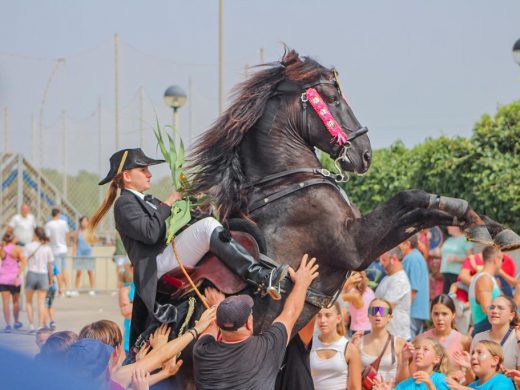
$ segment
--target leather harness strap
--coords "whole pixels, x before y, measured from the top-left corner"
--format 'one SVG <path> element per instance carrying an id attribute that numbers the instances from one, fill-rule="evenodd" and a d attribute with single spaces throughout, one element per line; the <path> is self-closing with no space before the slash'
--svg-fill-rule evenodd
<path id="1" fill-rule="evenodd" d="M 313 185 L 324 184 L 330 185 L 337 189 L 337 187 L 330 179 L 324 178 L 314 178 L 290 186 L 282 190 L 273 193 L 269 195 L 257 200 L 252 202 L 249 207 L 248 211 L 251 213 L 261 208 L 274 201 L 278 200 L 291 194 L 295 192 Z"/>

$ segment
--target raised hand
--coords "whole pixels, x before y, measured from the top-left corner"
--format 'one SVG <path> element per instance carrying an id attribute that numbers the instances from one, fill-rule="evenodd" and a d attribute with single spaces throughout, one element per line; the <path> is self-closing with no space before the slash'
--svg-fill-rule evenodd
<path id="1" fill-rule="evenodd" d="M 163 364 L 163 371 L 166 375 L 171 376 L 176 375 L 183 363 L 183 360 L 181 360 L 177 361 L 175 356 L 173 358 L 167 361 Z"/>
<path id="2" fill-rule="evenodd" d="M 415 348 L 413 344 L 409 342 L 405 343 L 405 344 L 402 349 L 401 356 L 401 360 L 408 363 L 412 359 L 415 352 Z"/>
<path id="3" fill-rule="evenodd" d="M 358 347 L 359 347 L 361 340 L 362 336 L 363 338 L 364 332 L 362 331 L 356 331 L 353 335 L 351 339 L 351 342 Z"/>
<path id="4" fill-rule="evenodd" d="M 216 307 L 210 307 L 210 308 L 204 311 L 194 327 L 194 328 L 199 334 L 203 332 L 211 323 L 211 322 L 215 320 L 216 316 Z"/>
<path id="5" fill-rule="evenodd" d="M 427 372 L 423 371 L 416 371 L 412 376 L 417 384 L 424 383 L 427 385 L 427 386 L 432 384 L 431 378 L 429 374 Z"/>
<path id="6" fill-rule="evenodd" d="M 150 351 L 151 347 L 149 344 L 146 344 L 141 347 L 138 352 L 137 352 L 135 357 L 136 361 L 140 360 L 145 357 L 148 353 Z"/>
<path id="7" fill-rule="evenodd" d="M 460 366 L 464 368 L 469 369 L 471 368 L 470 356 L 469 352 L 465 351 L 455 351 L 452 356 L 453 361 Z"/>
<path id="8" fill-rule="evenodd" d="M 313 258 L 308 261 L 308 256 L 306 253 L 302 258 L 300 265 L 297 271 L 295 271 L 291 268 L 289 268 L 289 271 L 291 279 L 295 285 L 298 284 L 305 286 L 306 288 L 309 287 L 313 280 L 318 277 L 319 273 L 317 271 L 319 267 L 316 263 L 316 258 Z"/>
<path id="9" fill-rule="evenodd" d="M 209 306 L 217 306 L 225 299 L 225 295 L 220 291 L 217 289 L 211 287 L 207 287 L 204 292 L 204 295 Z"/>
<path id="10" fill-rule="evenodd" d="M 157 349 L 166 344 L 168 341 L 171 330 L 171 329 L 167 324 L 163 324 L 157 328 L 154 333 L 150 336 L 149 341 L 150 344 L 153 349 Z"/>
<path id="11" fill-rule="evenodd" d="M 131 385 L 132 390 L 149 390 L 149 381 L 150 375 L 149 373 L 142 369 L 137 369 L 132 372 L 132 376 Z"/>

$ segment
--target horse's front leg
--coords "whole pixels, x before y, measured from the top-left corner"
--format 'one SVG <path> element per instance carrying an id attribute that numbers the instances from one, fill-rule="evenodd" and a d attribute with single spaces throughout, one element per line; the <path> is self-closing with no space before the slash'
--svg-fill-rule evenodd
<path id="1" fill-rule="evenodd" d="M 485 223 L 475 211 L 471 209 L 466 201 L 461 199 L 445 197 L 427 193 L 419 190 L 407 190 L 399 193 L 386 202 L 378 206 L 375 210 L 352 223 L 349 227 L 349 234 L 355 235 L 358 257 L 358 261 L 353 264 L 354 268 L 363 269 L 383 253 L 397 245 L 421 229 L 438 225 L 458 225 L 467 231 L 476 240 L 487 244 L 492 243 L 492 239 L 486 228 Z"/>

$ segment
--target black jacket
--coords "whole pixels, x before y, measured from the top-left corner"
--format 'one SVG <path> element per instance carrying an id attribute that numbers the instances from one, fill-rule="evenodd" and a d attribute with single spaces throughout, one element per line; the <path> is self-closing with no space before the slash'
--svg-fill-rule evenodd
<path id="1" fill-rule="evenodd" d="M 123 189 L 114 206 L 114 213 L 116 228 L 120 235 L 129 258 L 134 268 L 134 282 L 136 289 L 136 295 L 134 299 L 131 326 L 130 345 L 133 345 L 140 333 L 144 331 L 156 311 L 155 301 L 157 289 L 157 267 L 156 258 L 165 248 L 166 221 L 172 209 L 167 205 L 154 198 L 150 201 L 158 208 L 155 209 L 130 191 Z"/>

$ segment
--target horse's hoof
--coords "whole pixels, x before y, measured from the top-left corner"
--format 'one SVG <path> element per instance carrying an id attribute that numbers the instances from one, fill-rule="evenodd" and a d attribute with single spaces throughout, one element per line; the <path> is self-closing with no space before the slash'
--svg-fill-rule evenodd
<path id="1" fill-rule="evenodd" d="M 494 242 L 490 234 L 485 225 L 478 225 L 467 229 L 466 234 L 467 239 L 472 242 L 479 243 L 485 245 L 494 245 Z"/>
<path id="2" fill-rule="evenodd" d="M 496 235 L 494 239 L 495 243 L 499 246 L 502 251 L 510 251 L 515 250 L 520 248 L 520 236 L 516 233 L 510 229 L 505 229 Z"/>

